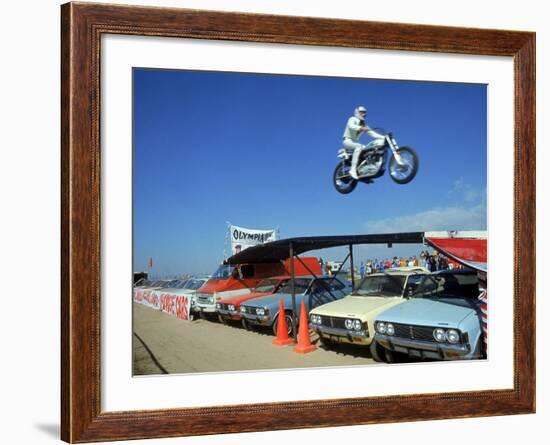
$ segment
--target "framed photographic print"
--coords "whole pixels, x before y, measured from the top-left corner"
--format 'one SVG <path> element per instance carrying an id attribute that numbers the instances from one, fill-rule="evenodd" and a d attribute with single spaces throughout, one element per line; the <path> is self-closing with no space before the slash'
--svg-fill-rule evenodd
<path id="1" fill-rule="evenodd" d="M 62 6 L 62 439 L 70 443 L 527 413 L 535 411 L 535 33 L 146 7 L 69 3 Z"/>

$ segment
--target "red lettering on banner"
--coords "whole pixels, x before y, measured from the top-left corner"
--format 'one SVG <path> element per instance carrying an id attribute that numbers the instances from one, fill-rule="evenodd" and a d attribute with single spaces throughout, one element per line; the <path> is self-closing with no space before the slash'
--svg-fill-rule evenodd
<path id="1" fill-rule="evenodd" d="M 152 291 L 150 290 L 145 290 L 143 294 L 143 299 L 148 303 L 152 302 L 151 301 L 150 296 Z"/>
<path id="2" fill-rule="evenodd" d="M 160 301 L 160 306 L 161 310 L 172 315 L 175 314 L 175 308 L 176 304 L 175 300 L 176 296 L 172 294 L 162 294 L 160 298 L 161 302 Z"/>
<path id="3" fill-rule="evenodd" d="M 141 302 L 143 299 L 143 290 L 139 289 L 134 291 L 134 300 L 138 302 Z"/>
<path id="4" fill-rule="evenodd" d="M 188 309 L 188 305 L 189 301 L 187 296 L 176 297 L 176 316 L 181 319 L 186 320 L 190 319 L 189 318 Z"/>
<path id="5" fill-rule="evenodd" d="M 189 320 L 190 301 L 190 297 L 185 295 L 179 296 L 175 294 L 165 293 L 160 293 L 156 291 L 138 289 L 134 291 L 134 300 L 138 301 L 147 306 L 160 310 L 183 320 Z"/>

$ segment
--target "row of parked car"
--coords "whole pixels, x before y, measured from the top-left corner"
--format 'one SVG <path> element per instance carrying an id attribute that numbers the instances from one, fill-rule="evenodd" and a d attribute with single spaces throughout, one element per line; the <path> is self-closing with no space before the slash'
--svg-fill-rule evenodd
<path id="1" fill-rule="evenodd" d="M 317 258 L 305 257 L 295 262 L 295 280 L 290 279 L 288 262 L 255 264 L 235 266 L 223 265 L 210 277 L 202 277 L 168 284 L 191 296 L 191 312 L 196 317 L 240 322 L 247 330 L 261 325 L 276 332 L 279 316 L 286 317 L 288 334 L 292 335 L 297 327 L 293 324 L 299 317 L 292 317 L 293 309 L 304 303 L 309 315 L 310 329 L 317 333 L 324 348 L 337 348 L 341 343 L 353 344 L 370 349 L 371 356 L 378 361 L 392 362 L 408 357 L 423 359 L 449 360 L 458 359 L 477 359 L 485 357 L 481 324 L 481 315 L 477 273 L 468 269 L 452 270 L 432 273 L 421 267 L 395 268 L 366 276 L 353 290 L 348 281 L 339 276 L 323 276 Z M 279 312 L 282 299 L 284 313 Z M 293 292 L 295 296 L 295 307 L 292 298 Z"/>

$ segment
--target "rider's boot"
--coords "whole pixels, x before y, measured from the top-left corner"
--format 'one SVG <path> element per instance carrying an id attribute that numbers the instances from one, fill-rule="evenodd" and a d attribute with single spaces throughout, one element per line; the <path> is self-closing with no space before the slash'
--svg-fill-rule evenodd
<path id="1" fill-rule="evenodd" d="M 356 148 L 353 153 L 352 158 L 351 167 L 349 172 L 351 177 L 356 180 L 358 179 L 357 170 L 357 165 L 359 156 L 362 150 L 363 149 Z"/>

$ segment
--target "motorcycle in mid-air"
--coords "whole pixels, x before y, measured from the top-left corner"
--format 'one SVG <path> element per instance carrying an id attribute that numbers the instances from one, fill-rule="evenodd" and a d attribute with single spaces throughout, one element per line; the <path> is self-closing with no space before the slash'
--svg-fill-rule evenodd
<path id="1" fill-rule="evenodd" d="M 374 131 L 384 137 L 384 142 L 382 146 L 378 139 L 371 141 L 361 153 L 357 163 L 357 180 L 350 176 L 350 172 L 353 149 L 342 148 L 338 150 L 338 156 L 341 160 L 334 170 L 333 179 L 334 186 L 339 193 L 344 194 L 352 193 L 358 182 L 372 183 L 374 179 L 383 175 L 388 163 L 390 177 L 398 184 L 406 184 L 413 180 L 418 170 L 419 160 L 415 150 L 407 146 L 399 147 L 393 135 L 377 127 Z M 389 156 L 389 163 L 386 161 Z"/>

